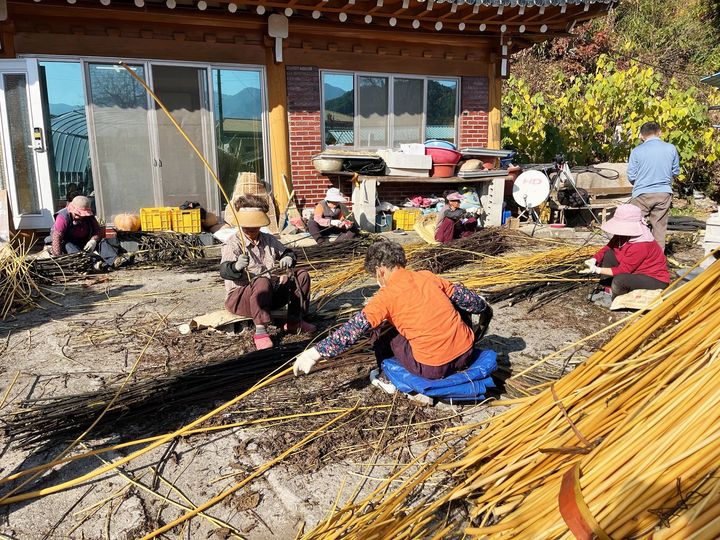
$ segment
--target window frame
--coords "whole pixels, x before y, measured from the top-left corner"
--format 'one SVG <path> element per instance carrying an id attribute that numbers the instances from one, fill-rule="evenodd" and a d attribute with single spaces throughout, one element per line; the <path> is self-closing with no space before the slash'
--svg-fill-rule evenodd
<path id="1" fill-rule="evenodd" d="M 388 79 L 388 119 L 387 123 L 388 135 L 388 143 L 387 148 L 397 148 L 394 138 L 395 122 L 394 101 L 395 95 L 395 79 L 418 79 L 423 81 L 423 97 L 422 130 L 423 137 L 425 137 L 427 128 L 427 112 L 428 80 L 440 80 L 455 81 L 457 85 L 453 128 L 454 134 L 454 144 L 458 145 L 459 131 L 459 121 L 461 101 L 461 77 L 455 76 L 433 75 L 424 75 L 383 72 L 355 71 L 323 69 L 320 73 L 321 131 L 322 149 L 353 149 L 372 150 L 386 147 L 356 145 L 355 141 L 358 130 L 358 120 L 359 86 L 358 81 L 359 77 L 383 77 Z M 353 130 L 353 145 L 326 145 L 325 117 L 325 99 L 324 80 L 325 74 L 338 75 L 349 75 L 353 77 L 354 107 Z"/>

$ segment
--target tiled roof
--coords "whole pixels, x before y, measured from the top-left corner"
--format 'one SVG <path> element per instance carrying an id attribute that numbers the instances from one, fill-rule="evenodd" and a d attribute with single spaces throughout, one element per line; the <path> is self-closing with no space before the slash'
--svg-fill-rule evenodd
<path id="1" fill-rule="evenodd" d="M 544 6 L 580 5 L 585 4 L 610 4 L 615 0 L 436 0 L 437 3 L 448 2 L 459 4 L 479 5 L 489 7 L 499 7 L 500 5 L 508 7 L 527 6 L 525 7 L 535 6 L 539 7 Z"/>

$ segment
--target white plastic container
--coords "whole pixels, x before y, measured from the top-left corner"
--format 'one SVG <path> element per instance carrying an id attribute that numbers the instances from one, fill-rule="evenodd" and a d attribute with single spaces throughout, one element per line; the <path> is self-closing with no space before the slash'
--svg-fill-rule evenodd
<path id="1" fill-rule="evenodd" d="M 705 255 L 716 249 L 720 248 L 720 210 L 708 218 L 706 222 L 706 226 L 704 240 L 703 244 Z M 706 267 L 715 262 L 712 258 L 705 261 L 701 266 Z"/>
<path id="2" fill-rule="evenodd" d="M 425 148 L 424 144 L 418 143 L 409 143 L 405 144 L 401 144 L 400 147 L 402 152 L 406 154 L 415 155 L 425 155 Z"/>
<path id="3" fill-rule="evenodd" d="M 432 166 L 432 156 L 411 154 L 389 150 L 385 150 L 378 152 L 386 163 L 386 174 L 390 176 L 421 177 L 428 177 Z"/>

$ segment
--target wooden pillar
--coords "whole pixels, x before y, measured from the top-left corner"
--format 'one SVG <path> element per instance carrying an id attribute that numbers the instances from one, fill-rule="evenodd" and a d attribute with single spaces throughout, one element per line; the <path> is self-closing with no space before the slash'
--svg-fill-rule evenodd
<path id="1" fill-rule="evenodd" d="M 15 58 L 16 54 L 14 41 L 15 33 L 14 25 L 12 21 L 0 23 L 0 58 Z"/>
<path id="2" fill-rule="evenodd" d="M 266 66 L 268 94 L 270 155 L 272 174 L 272 186 L 273 196 L 279 213 L 284 212 L 288 204 L 287 192 L 292 190 L 289 144 L 289 134 L 287 110 L 287 89 L 285 63 L 275 63 L 273 48 L 266 48 Z M 287 177 L 288 182 L 286 191 L 283 175 Z"/>
<path id="3" fill-rule="evenodd" d="M 501 109 L 502 87 L 502 78 L 498 75 L 499 65 L 496 61 L 491 61 L 488 65 L 488 81 L 489 85 L 488 100 L 488 147 L 492 149 L 501 149 Z"/>

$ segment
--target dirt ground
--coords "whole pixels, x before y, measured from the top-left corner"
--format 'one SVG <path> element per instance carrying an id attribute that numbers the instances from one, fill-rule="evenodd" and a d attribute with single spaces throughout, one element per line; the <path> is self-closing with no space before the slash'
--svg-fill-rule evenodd
<path id="1" fill-rule="evenodd" d="M 356 489 L 361 493 L 374 489 L 399 463 L 407 462 L 440 436 L 445 427 L 479 420 L 498 411 L 487 404 L 461 406 L 446 404 L 425 408 L 401 396 L 387 396 L 368 384 L 367 375 L 374 363 L 367 355 L 359 355 L 300 379 L 288 377 L 251 395 L 203 425 L 242 423 L 246 425 L 175 439 L 110 472 L 57 493 L 0 508 L 0 537 L 18 539 L 81 538 L 136 538 L 180 516 L 185 510 L 177 507 L 198 505 L 237 483 L 342 412 L 349 414 L 323 434 L 206 512 L 217 522 L 199 516 L 167 533 L 167 538 L 227 538 L 237 534 L 250 539 L 294 538 L 326 517 L 337 501 L 344 503 Z M 129 269 L 110 274 L 107 282 L 70 286 L 52 303 L 0 324 L 0 421 L 6 422 L 24 400 L 70 395 L 113 387 L 123 381 L 139 356 L 143 354 L 129 386 L 190 367 L 224 361 L 233 361 L 252 348 L 249 333 L 229 334 L 208 330 L 181 336 L 176 327 L 223 305 L 224 289 L 216 272 L 196 273 L 149 268 Z M 521 371 L 542 357 L 592 333 L 621 317 L 588 303 L 586 286 L 529 314 L 529 304 L 495 305 L 495 317 L 481 346 L 497 350 L 500 380 Z M 130 420 L 122 418 L 99 427 L 82 439 L 88 449 L 170 432 L 208 412 L 240 391 L 217 380 L 217 394 L 186 406 L 161 407 Z M 49 461 L 61 452 L 70 440 L 24 448 L 5 434 L 0 436 L 0 477 Z M 65 464 L 21 488 L 21 492 L 66 482 L 142 447 L 132 446 Z M 546 372 L 553 377 L 575 366 L 604 338 L 549 363 Z M 373 289 L 365 285 L 338 298 L 337 305 L 369 295 Z M 500 386 L 498 392 L 517 393 L 517 388 Z M 0 485 L 0 494 L 6 494 L 11 485 Z M 275 337 L 288 342 L 305 337 Z M 335 320 L 323 320 L 321 326 L 330 326 Z"/>

